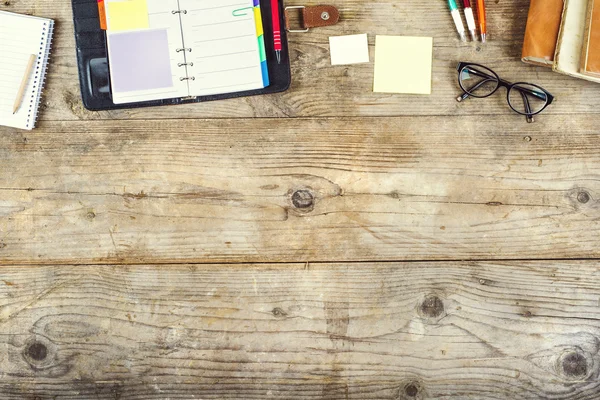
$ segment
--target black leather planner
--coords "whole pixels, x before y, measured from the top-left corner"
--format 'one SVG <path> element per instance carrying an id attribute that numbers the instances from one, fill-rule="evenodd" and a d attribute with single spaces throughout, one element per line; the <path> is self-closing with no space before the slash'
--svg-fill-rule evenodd
<path id="1" fill-rule="evenodd" d="M 97 0 L 72 0 L 79 76 L 83 103 L 86 108 L 93 111 L 191 103 L 281 92 L 287 90 L 291 82 L 291 74 L 287 39 L 285 30 L 281 30 L 283 50 L 281 54 L 281 63 L 278 64 L 273 45 L 273 33 L 271 17 L 271 2 L 267 0 L 260 1 L 270 85 L 262 89 L 231 93 L 203 96 L 166 99 L 123 104 L 114 104 L 112 99 L 106 33 L 100 27 L 100 21 Z M 279 1 L 281 26 L 285 26 L 283 4 Z"/>

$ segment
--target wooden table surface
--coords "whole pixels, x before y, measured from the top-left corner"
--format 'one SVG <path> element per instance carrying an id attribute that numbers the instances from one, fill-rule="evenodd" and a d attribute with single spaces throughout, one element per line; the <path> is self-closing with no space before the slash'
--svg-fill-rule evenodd
<path id="1" fill-rule="evenodd" d="M 528 5 L 526 0 L 488 1 L 489 43 L 459 43 L 444 1 L 332 0 L 343 16 L 339 25 L 290 36 L 293 82 L 287 93 L 191 105 L 104 112 L 86 112 L 80 99 L 70 1 L 5 0 L 0 9 L 54 18 L 57 24 L 51 65 L 38 128 L 31 132 L 0 127 L 0 399 L 8 399 L 457 399 L 600 399 L 600 193 L 600 87 L 519 62 Z M 375 34 L 434 36 L 433 91 L 429 97 L 372 93 L 373 64 L 331 67 L 328 36 L 367 32 L 373 59 Z M 508 80 L 536 82 L 554 94 L 557 100 L 532 125 L 508 109 L 503 92 L 487 99 L 457 103 L 456 62 L 481 62 Z"/>

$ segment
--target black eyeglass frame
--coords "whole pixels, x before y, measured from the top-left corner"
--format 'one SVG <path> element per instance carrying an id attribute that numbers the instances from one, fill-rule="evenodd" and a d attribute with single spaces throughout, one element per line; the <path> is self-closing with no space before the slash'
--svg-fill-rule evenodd
<path id="1" fill-rule="evenodd" d="M 528 122 L 533 122 L 532 117 L 539 114 L 547 108 L 554 101 L 554 96 L 546 90 L 538 85 L 526 82 L 518 82 L 512 83 L 500 78 L 496 72 L 487 67 L 480 64 L 467 62 L 459 62 L 457 66 L 458 76 L 458 81 L 460 88 L 464 91 L 463 95 L 458 97 L 457 101 L 462 101 L 469 97 L 480 98 L 485 98 L 491 96 L 501 87 L 507 88 L 507 102 L 510 108 L 516 113 L 527 117 Z M 469 73 L 486 78 L 469 89 L 465 88 L 461 79 L 461 75 L 464 69 L 469 66 L 480 67 L 494 74 L 491 76 L 478 70 L 469 71 Z M 525 107 L 525 112 L 517 110 L 511 103 L 510 98 L 510 94 L 513 89 L 519 91 L 523 99 Z M 472 91 L 477 89 L 484 84 L 494 80 L 497 84 L 493 91 L 485 95 L 475 95 Z M 531 112 L 531 108 L 526 94 L 530 95 L 546 102 L 544 106 L 539 110 L 535 112 Z M 547 96 L 544 98 L 534 91 L 518 85 L 527 85 L 535 87 L 544 93 Z"/>

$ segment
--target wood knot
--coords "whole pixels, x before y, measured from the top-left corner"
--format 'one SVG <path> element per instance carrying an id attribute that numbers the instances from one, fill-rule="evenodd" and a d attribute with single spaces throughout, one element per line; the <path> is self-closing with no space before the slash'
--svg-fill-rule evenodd
<path id="1" fill-rule="evenodd" d="M 417 386 L 414 384 L 410 384 L 405 387 L 405 394 L 410 397 L 414 397 L 418 394 L 419 390 Z"/>
<path id="2" fill-rule="evenodd" d="M 47 357 L 48 351 L 47 347 L 42 343 L 35 341 L 29 345 L 26 349 L 27 354 L 32 360 L 41 361 L 42 361 Z"/>
<path id="3" fill-rule="evenodd" d="M 532 137 L 530 136 L 525 136 L 524 139 L 524 141 L 529 142 L 533 141 L 532 140 Z"/>
<path id="4" fill-rule="evenodd" d="M 92 211 L 91 211 L 86 214 L 86 218 L 87 220 L 92 221 L 94 218 L 95 220 L 96 214 Z"/>
<path id="5" fill-rule="evenodd" d="M 425 397 L 423 396 L 424 391 L 422 386 L 420 382 L 416 381 L 410 381 L 403 385 L 400 389 L 397 398 L 399 400 L 421 400 Z"/>
<path id="6" fill-rule="evenodd" d="M 296 190 L 292 195 L 292 203 L 294 207 L 302 210 L 312 209 L 314 206 L 314 197 L 312 193 L 308 190 Z"/>
<path id="7" fill-rule="evenodd" d="M 588 192 L 584 191 L 580 191 L 577 195 L 577 199 L 579 203 L 585 204 L 589 202 L 591 198 L 590 194 Z"/>
<path id="8" fill-rule="evenodd" d="M 444 305 L 441 299 L 438 296 L 432 295 L 425 298 L 421 304 L 420 309 L 421 313 L 426 317 L 433 318 L 437 318 L 441 316 L 444 312 Z"/>
<path id="9" fill-rule="evenodd" d="M 276 307 L 272 310 L 272 314 L 277 318 L 286 318 L 288 315 L 288 313 L 281 308 L 280 307 Z"/>
<path id="10" fill-rule="evenodd" d="M 588 375 L 588 363 L 584 355 L 580 353 L 574 351 L 566 354 L 562 357 L 561 363 L 563 372 L 566 377 L 571 378 L 582 378 Z"/>
<path id="11" fill-rule="evenodd" d="M 7 245 L 3 242 L 0 242 L 0 249 L 4 249 L 6 246 Z"/>
<path id="12" fill-rule="evenodd" d="M 54 364 L 56 353 L 56 346 L 44 336 L 36 336 L 28 340 L 22 351 L 22 355 L 25 361 L 29 364 L 31 368 L 36 370 L 50 367 Z"/>

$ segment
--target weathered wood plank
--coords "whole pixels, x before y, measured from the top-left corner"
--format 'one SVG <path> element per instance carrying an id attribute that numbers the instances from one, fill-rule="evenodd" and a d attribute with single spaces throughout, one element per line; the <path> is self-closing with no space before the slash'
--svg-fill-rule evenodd
<path id="1" fill-rule="evenodd" d="M 266 117 L 434 115 L 481 115 L 496 114 L 507 115 L 511 113 L 502 94 L 489 99 L 458 104 L 453 100 L 460 90 L 456 82 L 456 61 L 474 61 L 489 65 L 509 81 L 530 81 L 542 85 L 557 97 L 557 101 L 546 112 L 550 114 L 573 113 L 597 113 L 600 94 L 597 85 L 556 74 L 547 69 L 528 66 L 519 61 L 528 4 L 527 0 L 493 2 L 488 5 L 488 10 L 491 41 L 484 45 L 475 43 L 461 44 L 457 38 L 445 2 L 405 2 L 342 0 L 329 1 L 342 9 L 342 23 L 336 27 L 317 29 L 308 34 L 290 35 L 293 76 L 292 90 L 282 94 L 182 106 L 107 112 L 88 112 L 81 106 L 70 0 L 56 2 L 25 0 L 0 3 L 0 9 L 51 17 L 57 20 L 56 37 L 46 94 L 41 119 L 49 121 L 103 119 L 132 119 Z M 374 58 L 374 34 L 428 35 L 434 37 L 433 95 L 429 96 L 415 96 L 379 94 L 372 93 L 373 63 L 346 67 L 334 67 L 330 66 L 328 36 L 366 32 L 370 34 L 371 57 Z"/>
<path id="2" fill-rule="evenodd" d="M 596 399 L 600 396 L 599 369 L 600 364 L 599 271 L 597 262 L 542 262 L 236 265 L 91 266 L 3 267 L 0 271 L 0 357 L 0 389 L 3 399 L 41 398 L 76 399 L 221 399 L 225 398 L 330 399 Z"/>
<path id="3" fill-rule="evenodd" d="M 519 117 L 493 117 L 452 117 L 337 119 L 157 121 L 115 121 L 44 123 L 34 132 L 3 131 L 0 144 L 0 263 L 95 263 L 243 261 L 343 261 L 439 259 L 580 258 L 599 257 L 600 142 L 597 137 L 600 116 L 548 116 L 533 124 L 524 124 Z"/>

